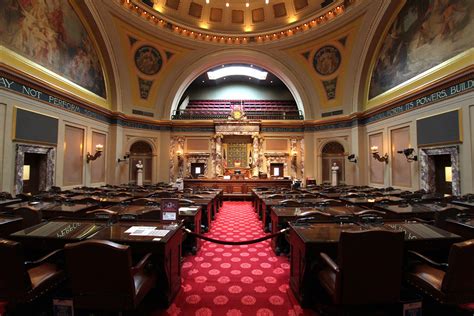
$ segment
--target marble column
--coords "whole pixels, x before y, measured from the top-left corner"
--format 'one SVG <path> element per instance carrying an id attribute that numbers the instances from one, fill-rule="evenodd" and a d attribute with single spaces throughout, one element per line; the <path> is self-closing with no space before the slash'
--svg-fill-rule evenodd
<path id="1" fill-rule="evenodd" d="M 222 162 L 223 164 L 222 157 L 222 141 L 223 135 L 221 134 L 216 134 L 215 139 L 215 149 L 216 157 L 215 155 L 216 160 L 215 165 L 215 172 L 216 176 L 222 176 L 223 174 L 223 167 Z"/>
<path id="2" fill-rule="evenodd" d="M 258 134 L 254 134 L 256 135 L 252 135 L 253 142 L 252 147 L 252 176 L 257 177 L 258 177 L 259 171 L 259 155 L 260 151 L 259 140 L 260 139 Z"/>

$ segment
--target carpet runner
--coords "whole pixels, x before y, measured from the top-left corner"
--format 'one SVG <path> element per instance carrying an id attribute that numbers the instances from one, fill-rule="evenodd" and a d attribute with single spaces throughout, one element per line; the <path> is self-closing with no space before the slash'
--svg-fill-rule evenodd
<path id="1" fill-rule="evenodd" d="M 245 316 L 249 315 L 264 316 L 290 316 L 303 315 L 303 311 L 291 296 L 288 284 L 290 267 L 288 258 L 276 256 L 270 246 L 270 240 L 255 244 L 235 246 L 221 245 L 205 241 L 196 256 L 187 256 L 184 261 L 182 269 L 183 280 L 182 289 L 175 300 L 166 311 L 166 315 L 185 315 L 208 316 L 212 315 L 233 316 Z M 224 202 L 207 236 L 221 240 L 234 241 L 249 240 L 264 236 L 261 223 L 250 202 Z"/>

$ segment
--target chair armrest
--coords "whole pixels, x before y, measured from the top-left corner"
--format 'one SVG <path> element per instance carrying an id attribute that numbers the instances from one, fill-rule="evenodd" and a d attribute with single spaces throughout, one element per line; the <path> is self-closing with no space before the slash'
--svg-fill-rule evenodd
<path id="1" fill-rule="evenodd" d="M 354 213 L 355 215 L 359 215 L 374 214 L 384 215 L 387 213 L 383 211 L 374 210 L 372 209 L 368 209 L 366 210 L 359 211 Z"/>
<path id="2" fill-rule="evenodd" d="M 116 211 L 111 210 L 107 209 L 99 208 L 100 209 L 91 210 L 86 212 L 86 214 L 91 214 L 102 213 L 112 215 L 114 216 L 118 214 Z"/>
<path id="3" fill-rule="evenodd" d="M 448 267 L 448 264 L 446 263 L 439 263 L 417 252 L 413 251 L 409 250 L 411 251 L 408 251 L 408 254 L 413 256 L 422 261 L 436 268 L 446 271 Z"/>
<path id="4" fill-rule="evenodd" d="M 341 272 L 338 266 L 326 253 L 322 252 L 321 251 L 320 256 L 321 258 L 326 265 L 332 270 L 337 273 Z"/>
<path id="5" fill-rule="evenodd" d="M 152 255 L 152 253 L 148 253 L 133 267 L 132 268 L 132 273 L 134 274 L 138 272 L 143 271 L 147 266 L 149 262 Z"/>
<path id="6" fill-rule="evenodd" d="M 412 218 L 409 219 L 415 221 L 422 223 L 427 224 L 434 224 L 434 220 L 428 220 L 416 217 Z"/>
<path id="7" fill-rule="evenodd" d="M 30 269 L 40 265 L 53 258 L 57 256 L 62 253 L 63 249 L 58 249 L 34 261 L 26 261 L 24 262 L 25 266 L 26 269 Z"/>

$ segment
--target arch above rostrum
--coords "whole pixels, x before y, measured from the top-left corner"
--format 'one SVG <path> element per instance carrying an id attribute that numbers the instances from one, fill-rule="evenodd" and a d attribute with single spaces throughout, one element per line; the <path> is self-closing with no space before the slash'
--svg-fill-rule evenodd
<path id="1" fill-rule="evenodd" d="M 210 54 L 205 55 L 186 65 L 187 71 L 183 71 L 175 78 L 170 90 L 167 92 L 167 96 L 160 116 L 167 119 L 170 118 L 174 110 L 178 108 L 180 100 L 188 87 L 199 75 L 212 68 L 223 64 L 236 63 L 246 63 L 255 65 L 263 68 L 277 76 L 287 87 L 295 100 L 299 110 L 301 110 L 305 119 L 313 118 L 315 111 L 311 102 L 314 102 L 314 98 L 311 98 L 307 91 L 311 90 L 306 88 L 301 76 L 297 76 L 297 70 L 291 69 L 274 57 L 255 50 L 243 49 L 227 49 Z"/>

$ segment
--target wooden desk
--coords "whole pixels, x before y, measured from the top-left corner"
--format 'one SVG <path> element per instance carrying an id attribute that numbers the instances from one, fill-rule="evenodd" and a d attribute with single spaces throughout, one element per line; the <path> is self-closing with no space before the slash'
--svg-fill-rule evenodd
<path id="1" fill-rule="evenodd" d="M 57 217 L 66 217 L 75 218 L 84 216 L 87 211 L 95 208 L 99 205 L 93 204 L 87 204 L 65 203 L 54 203 L 52 206 L 42 209 L 42 214 L 44 219 L 49 219 Z"/>
<path id="2" fill-rule="evenodd" d="M 386 201 L 390 203 L 401 203 L 405 201 L 405 200 L 399 197 L 393 196 L 379 196 L 375 197 L 340 197 L 340 200 L 348 202 L 353 204 L 362 205 L 370 207 L 374 205 L 376 203 L 378 203 L 382 201 Z"/>
<path id="3" fill-rule="evenodd" d="M 224 193 L 233 193 L 250 194 L 252 188 L 260 187 L 273 188 L 291 188 L 292 180 L 286 179 L 255 179 L 250 179 L 229 180 L 219 179 L 184 179 L 184 188 L 205 188 L 205 187 L 222 189 Z"/>
<path id="4" fill-rule="evenodd" d="M 320 252 L 324 252 L 335 258 L 337 251 L 337 246 L 341 231 L 361 231 L 375 228 L 382 229 L 400 231 L 405 231 L 405 250 L 430 251 L 442 252 L 446 257 L 450 247 L 454 243 L 463 239 L 459 236 L 430 225 L 418 223 L 394 222 L 378 225 L 340 224 L 325 223 L 305 224 L 303 225 L 290 223 L 290 234 L 289 238 L 290 244 L 290 287 L 302 306 L 307 307 L 311 306 L 312 300 L 311 294 L 315 291 L 314 284 L 316 284 L 315 273 L 312 268 L 317 264 Z"/>
<path id="5" fill-rule="evenodd" d="M 0 199 L 0 211 L 4 210 L 5 207 L 12 204 L 19 203 L 23 200 L 15 198 L 13 199 Z"/>
<path id="6" fill-rule="evenodd" d="M 23 219 L 21 217 L 5 215 L 0 215 L 0 237 L 5 238 L 6 238 L 11 234 L 17 231 L 22 229 L 22 223 Z"/>
<path id="7" fill-rule="evenodd" d="M 470 218 L 470 219 L 463 220 L 457 219 L 446 219 L 445 222 L 445 229 L 451 232 L 461 236 L 466 239 L 474 239 L 474 218 Z"/>
<path id="8" fill-rule="evenodd" d="M 288 222 L 297 220 L 301 213 L 317 210 L 334 216 L 343 215 L 352 215 L 357 212 L 365 210 L 363 208 L 353 205 L 347 205 L 345 206 L 328 206 L 315 208 L 313 207 L 271 207 L 271 223 L 272 233 L 276 233 L 282 229 L 288 227 Z M 289 248 L 285 238 L 278 237 L 272 238 L 271 243 L 272 248 L 277 255 L 278 255 L 287 248 Z M 332 222 L 333 218 L 329 217 L 326 221 Z"/>
<path id="9" fill-rule="evenodd" d="M 104 228 L 95 234 L 92 239 L 110 240 L 119 243 L 131 245 L 133 253 L 142 255 L 151 251 L 154 255 L 154 259 L 160 276 L 156 285 L 160 293 L 164 295 L 164 303 L 167 307 L 172 301 L 179 291 L 181 286 L 181 263 L 182 241 L 183 233 L 181 229 L 182 224 L 171 224 L 160 222 L 119 222 Z M 134 236 L 126 232 L 131 226 L 152 226 L 160 230 L 170 230 L 165 236 L 157 238 L 152 236 Z"/>
<path id="10" fill-rule="evenodd" d="M 464 207 L 448 203 L 446 204 L 424 203 L 418 203 L 416 204 L 402 204 L 396 205 L 376 204 L 375 207 L 380 210 L 387 211 L 389 216 L 401 219 L 408 219 L 416 217 L 424 219 L 434 219 L 435 213 L 449 208 L 453 208 L 457 209 L 461 212 L 468 211 L 468 209 Z"/>
<path id="11" fill-rule="evenodd" d="M 192 231 L 197 234 L 201 233 L 202 210 L 202 206 L 181 207 L 179 210 L 178 219 L 183 221 L 184 226 Z M 160 210 L 160 206 L 126 205 L 115 205 L 107 208 L 116 212 L 120 215 L 126 214 L 140 216 L 144 211 L 153 210 Z M 183 253 L 188 252 L 195 254 L 200 248 L 201 240 L 192 236 L 187 236 L 183 243 Z M 148 218 L 146 221 L 151 223 L 160 221 L 160 219 L 153 220 Z M 130 221 L 131 225 L 134 221 Z"/>
<path id="12" fill-rule="evenodd" d="M 12 211 L 17 208 L 22 207 L 26 207 L 31 208 L 37 211 L 42 211 L 42 210 L 53 206 L 54 202 L 33 201 L 24 201 L 26 202 L 21 202 L 8 205 L 3 208 L 7 211 Z"/>
<path id="13" fill-rule="evenodd" d="M 131 245 L 133 255 L 142 255 L 149 252 L 153 252 L 156 267 L 160 276 L 157 283 L 157 287 L 163 295 L 164 303 L 168 306 L 180 289 L 181 281 L 181 264 L 182 224 L 153 222 L 121 222 L 108 226 L 104 223 L 93 221 L 63 220 L 59 221 L 52 221 L 44 223 L 22 230 L 10 235 L 12 239 L 20 241 L 30 252 L 41 251 L 48 251 L 63 248 L 66 243 L 76 242 L 81 240 L 90 239 L 110 240 L 119 243 Z M 134 236 L 124 232 L 132 226 L 150 226 L 169 231 L 164 237 L 157 238 L 152 236 Z M 86 258 L 83 260 L 90 260 L 90 258 Z"/>

